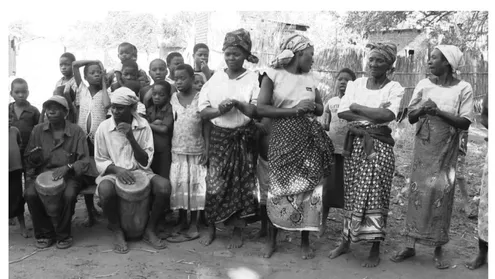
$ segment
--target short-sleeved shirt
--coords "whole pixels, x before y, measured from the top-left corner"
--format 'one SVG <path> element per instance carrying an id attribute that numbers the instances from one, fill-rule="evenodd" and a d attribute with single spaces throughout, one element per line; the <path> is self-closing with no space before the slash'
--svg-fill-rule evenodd
<path id="1" fill-rule="evenodd" d="M 11 126 L 9 129 L 9 172 L 11 172 L 17 170 L 22 169 L 22 163 L 21 154 L 19 146 L 21 144 L 22 140 L 21 139 L 20 132 L 17 127 Z"/>
<path id="2" fill-rule="evenodd" d="M 379 108 L 381 104 L 390 102 L 390 106 L 386 108 L 393 112 L 396 117 L 399 110 L 401 100 L 404 93 L 404 89 L 397 81 L 389 81 L 383 88 L 375 90 L 367 89 L 366 86 L 368 78 L 366 77 L 356 79 L 355 81 L 349 81 L 346 89 L 345 94 L 342 98 L 337 112 L 339 113 L 350 110 L 350 106 L 354 103 L 372 108 Z M 384 125 L 389 123 L 383 123 Z"/>
<path id="3" fill-rule="evenodd" d="M 161 152 L 170 151 L 172 143 L 171 144 L 172 135 L 174 128 L 174 119 L 172 106 L 170 103 L 165 105 L 161 108 L 154 105 L 152 101 L 148 102 L 150 104 L 146 111 L 147 120 L 151 123 L 157 119 L 162 121 L 162 125 L 167 126 L 167 133 L 158 133 L 153 130 L 153 136 L 154 146 L 155 152 Z"/>
<path id="4" fill-rule="evenodd" d="M 69 164 L 73 164 L 75 172 L 79 174 L 83 174 L 96 177 L 97 173 L 90 161 L 89 151 L 86 139 L 86 135 L 82 129 L 77 125 L 66 120 L 64 132 L 62 139 L 58 142 L 54 139 L 51 126 L 49 122 L 42 123 L 34 127 L 24 155 L 26 162 L 26 174 L 33 179 L 42 172 Z"/>
<path id="5" fill-rule="evenodd" d="M 89 89 L 82 81 L 77 90 L 76 99 L 76 103 L 79 107 L 79 113 L 78 124 L 83 130 L 86 134 L 90 134 L 90 138 L 92 139 L 98 127 L 105 119 L 108 111 L 105 107 L 103 103 L 103 91 L 101 90 L 97 92 L 94 96 L 91 96 Z M 88 118 L 91 118 L 91 124 L 88 130 L 87 126 Z"/>
<path id="6" fill-rule="evenodd" d="M 14 102 L 9 104 L 9 114 L 12 114 L 13 120 L 12 125 L 18 128 L 20 132 L 22 141 L 20 147 L 21 153 L 25 148 L 29 141 L 30 136 L 33 129 L 38 123 L 40 118 L 40 114 L 39 110 L 28 102 L 28 104 L 23 110 L 19 118 L 17 116 L 14 109 Z"/>
<path id="7" fill-rule="evenodd" d="M 205 148 L 205 144 L 202 132 L 202 121 L 198 109 L 199 92 L 194 98 L 190 104 L 185 107 L 179 102 L 177 93 L 174 93 L 170 101 L 173 108 L 175 120 L 172 142 L 172 152 L 177 154 L 188 155 L 200 155 Z"/>
<path id="8" fill-rule="evenodd" d="M 336 154 L 342 154 L 344 147 L 345 138 L 347 134 L 348 128 L 347 121 L 339 118 L 337 113 L 341 101 L 340 97 L 337 96 L 332 98 L 328 101 L 326 106 L 328 110 L 331 114 L 331 121 L 328 134 L 332 140 L 335 151 L 333 152 Z"/>
<path id="9" fill-rule="evenodd" d="M 105 173 L 108 166 L 113 165 L 130 170 L 139 170 L 144 172 L 151 179 L 154 175 L 150 167 L 151 163 L 153 159 L 154 151 L 153 133 L 146 119 L 141 117 L 133 118 L 131 125 L 132 132 L 137 143 L 148 155 L 148 161 L 145 165 L 141 165 L 135 158 L 133 149 L 129 141 L 126 136 L 117 130 L 115 120 L 111 117 L 101 123 L 97 130 L 95 137 L 95 159 L 96 167 L 100 175 L 96 180 L 98 184 L 105 179 L 115 179 L 115 175 L 109 175 Z"/>
<path id="10" fill-rule="evenodd" d="M 306 100 L 315 101 L 317 85 L 317 81 L 313 74 L 314 73 L 293 74 L 283 69 L 278 69 L 268 68 L 263 72 L 272 80 L 274 87 L 272 98 L 272 103 L 274 107 L 281 108 L 294 108 L 300 101 Z"/>
<path id="11" fill-rule="evenodd" d="M 446 87 L 434 84 L 430 79 L 427 78 L 420 81 L 415 88 L 409 105 L 409 111 L 420 108 L 429 98 L 436 103 L 437 107 L 442 111 L 454 114 L 454 115 L 465 118 L 472 122 L 473 120 L 473 91 L 470 84 L 461 80 L 457 85 Z"/>
<path id="12" fill-rule="evenodd" d="M 75 105 L 77 96 L 77 89 L 78 87 L 74 77 L 67 79 L 63 76 L 61 79 L 57 81 L 55 87 L 57 88 L 63 86 L 64 86 L 64 90 L 62 96 L 67 100 L 69 107 L 69 114 L 66 119 L 73 123 L 77 123 L 77 118 Z M 46 118 L 45 121 L 49 121 Z"/>
<path id="13" fill-rule="evenodd" d="M 228 99 L 232 99 L 256 105 L 260 89 L 259 87 L 258 74 L 250 70 L 247 70 L 243 73 L 234 79 L 230 79 L 227 73 L 223 70 L 215 73 L 203 86 L 199 95 L 198 106 L 199 111 L 201 111 L 208 107 L 217 108 L 221 102 Z M 237 128 L 245 125 L 251 121 L 251 119 L 236 108 L 234 106 L 231 110 L 222 115 L 210 120 L 214 125 L 225 128 Z"/>
<path id="14" fill-rule="evenodd" d="M 68 92 L 72 89 L 74 93 L 78 91 L 77 90 L 78 87 L 74 77 L 67 79 L 64 77 L 61 78 L 61 79 L 57 81 L 55 87 L 65 86 L 64 93 Z M 74 95 L 72 99 L 75 100 Z"/>

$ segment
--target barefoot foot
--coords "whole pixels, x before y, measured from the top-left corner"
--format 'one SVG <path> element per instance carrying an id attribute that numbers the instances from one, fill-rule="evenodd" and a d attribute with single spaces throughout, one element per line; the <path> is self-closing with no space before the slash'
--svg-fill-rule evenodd
<path id="1" fill-rule="evenodd" d="M 442 247 L 436 247 L 435 250 L 434 255 L 435 267 L 438 269 L 446 269 L 450 267 L 450 265 L 448 261 L 444 258 Z"/>
<path id="2" fill-rule="evenodd" d="M 215 225 L 211 224 L 208 227 L 208 231 L 207 235 L 203 236 L 199 241 L 202 245 L 207 246 L 208 246 L 215 240 L 216 234 L 216 229 Z"/>
<path id="3" fill-rule="evenodd" d="M 390 260 L 396 263 L 402 262 L 403 261 L 414 256 L 415 256 L 415 249 L 413 248 L 406 248 L 401 251 L 397 253 L 393 256 L 390 259 Z"/>
<path id="4" fill-rule="evenodd" d="M 237 227 L 234 227 L 231 239 L 227 247 L 229 249 L 234 249 L 242 247 L 243 243 L 242 234 L 242 229 Z"/>
<path id="5" fill-rule="evenodd" d="M 487 260 L 486 255 L 484 255 L 480 253 L 475 259 L 470 262 L 467 262 L 465 265 L 468 269 L 473 270 L 474 270 L 482 266 L 487 263 Z"/>
<path id="6" fill-rule="evenodd" d="M 301 244 L 301 255 L 302 259 L 307 260 L 305 259 L 310 259 L 314 258 L 314 251 L 310 246 L 309 244 Z"/>
<path id="7" fill-rule="evenodd" d="M 143 236 L 142 240 L 146 243 L 153 247 L 154 249 L 161 250 L 166 248 L 167 246 L 164 240 L 160 239 L 152 229 L 147 228 L 144 233 Z"/>
<path id="8" fill-rule="evenodd" d="M 350 243 L 346 241 L 342 241 L 337 248 L 334 249 L 330 251 L 328 257 L 331 259 L 333 259 L 341 255 L 347 253 L 350 249 L 349 244 Z"/>
<path id="9" fill-rule="evenodd" d="M 125 237 L 123 231 L 119 229 L 115 230 L 114 231 L 114 246 L 113 251 L 116 253 L 120 254 L 124 254 L 128 253 L 129 249 L 125 240 Z"/>

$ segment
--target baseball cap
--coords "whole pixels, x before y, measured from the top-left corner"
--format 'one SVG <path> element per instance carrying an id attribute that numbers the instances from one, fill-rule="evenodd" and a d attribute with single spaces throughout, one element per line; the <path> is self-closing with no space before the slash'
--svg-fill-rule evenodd
<path id="1" fill-rule="evenodd" d="M 53 102 L 57 103 L 61 105 L 68 111 L 69 111 L 69 107 L 67 102 L 64 96 L 55 95 L 51 97 L 48 100 L 43 103 L 43 108 L 45 108 L 48 104 Z"/>

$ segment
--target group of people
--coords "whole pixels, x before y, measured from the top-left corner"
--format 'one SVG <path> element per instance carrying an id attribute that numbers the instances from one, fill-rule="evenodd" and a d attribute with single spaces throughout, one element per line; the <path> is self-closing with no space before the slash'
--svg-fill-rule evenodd
<path id="1" fill-rule="evenodd" d="M 301 257 L 308 260 L 315 256 L 308 237 L 311 230 L 323 234 L 330 207 L 343 208 L 344 216 L 341 242 L 328 256 L 334 258 L 349 251 L 351 242 L 368 241 L 373 243 L 369 256 L 362 265 L 375 268 L 380 262 L 380 243 L 385 239 L 391 187 L 395 168 L 394 143 L 389 124 L 396 119 L 404 89 L 399 83 L 388 79 L 398 52 L 392 43 L 371 43 L 368 59 L 369 77 L 358 78 L 349 68 L 342 69 L 337 76 L 338 95 L 324 104 L 317 88 L 318 82 L 312 72 L 314 45 L 307 37 L 297 34 L 288 35 L 280 45 L 279 53 L 268 68 L 257 73 L 244 67 L 245 61 L 257 64 L 258 58 L 251 52 L 252 42 L 248 31 L 239 29 L 226 34 L 222 48 L 227 68 L 216 71 L 209 70 L 208 63 L 209 49 L 204 43 L 194 46 L 194 66 L 186 65 L 180 53 L 170 53 L 165 61 L 157 58 L 150 63 L 148 75 L 136 65 L 137 48 L 129 43 L 122 43 L 117 51 L 122 66 L 107 73 L 100 61 L 78 61 L 71 53 L 64 53 L 59 60 L 62 76 L 52 97 L 43 103 L 42 114 L 26 100 L 29 94 L 27 82 L 19 78 L 12 81 L 11 94 L 15 101 L 9 107 L 10 145 L 9 188 L 10 218 L 18 217 L 23 234 L 28 235 L 24 222 L 24 198 L 31 213 L 37 248 L 45 248 L 55 244 L 62 249 L 72 246 L 71 222 L 78 193 L 86 186 L 96 184 L 96 193 L 114 236 L 114 252 L 128 253 L 126 234 L 121 222 L 116 184 L 137 184 L 136 169 L 149 180 L 151 204 L 148 221 L 141 239 L 156 249 L 166 248 L 165 241 L 178 242 L 198 239 L 206 247 L 216 239 L 217 224 L 222 223 L 233 231 L 227 248 L 240 248 L 243 244 L 243 229 L 250 223 L 261 220 L 260 236 L 267 236 L 263 256 L 269 258 L 277 249 L 277 230 L 301 231 Z M 454 77 L 462 54 L 456 46 L 440 45 L 433 50 L 428 63 L 432 76 L 417 83 L 408 110 L 409 123 L 417 123 L 407 217 L 404 228 L 405 248 L 390 259 L 398 263 L 415 255 L 414 243 L 435 247 L 436 268 L 448 268 L 441 249 L 449 240 L 449 230 L 454 194 L 456 166 L 460 133 L 468 129 L 473 119 L 473 92 L 470 84 Z M 48 216 L 35 185 L 36 176 L 51 169 L 53 181 L 63 179 L 65 185 L 57 217 Z M 480 255 L 467 266 L 474 269 L 487 262 L 487 171 L 481 193 L 479 221 Z M 163 239 L 157 233 L 160 221 L 169 209 L 179 211 L 178 226 L 174 233 Z M 87 194 L 88 226 L 94 222 L 93 196 Z M 485 99 L 482 124 L 487 127 L 487 104 Z M 207 233 L 200 235 L 200 224 L 207 226 Z M 80 66 L 88 85 L 81 81 Z M 24 195 L 22 188 L 22 173 L 25 177 Z"/>

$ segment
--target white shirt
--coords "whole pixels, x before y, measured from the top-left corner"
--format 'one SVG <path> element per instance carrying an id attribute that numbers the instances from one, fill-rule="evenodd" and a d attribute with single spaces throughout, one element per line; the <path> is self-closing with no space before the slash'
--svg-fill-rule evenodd
<path id="1" fill-rule="evenodd" d="M 390 102 L 391 104 L 387 109 L 393 112 L 396 117 L 397 115 L 402 97 L 404 93 L 404 89 L 397 81 L 391 81 L 382 88 L 377 90 L 371 90 L 366 88 L 368 77 L 362 77 L 364 78 L 359 78 L 354 81 L 349 81 L 346 88 L 345 95 L 343 96 L 337 113 L 348 111 L 351 104 L 355 103 L 361 105 L 373 108 L 379 108 L 382 103 Z"/>
<path id="2" fill-rule="evenodd" d="M 111 164 L 130 170 L 140 170 L 148 174 L 153 174 L 150 167 L 153 158 L 154 150 L 154 145 L 152 131 L 147 121 L 143 117 L 133 118 L 131 126 L 134 137 L 139 145 L 148 155 L 148 161 L 146 165 L 142 165 L 135 159 L 132 147 L 125 135 L 116 130 L 115 119 L 112 117 L 101 123 L 96 132 L 95 139 L 95 158 L 96 167 L 100 175 L 97 180 L 101 181 L 102 175 Z"/>
<path id="3" fill-rule="evenodd" d="M 217 108 L 221 102 L 227 99 L 233 99 L 255 105 L 257 105 L 257 99 L 260 91 L 258 78 L 258 74 L 247 69 L 243 74 L 234 79 L 230 79 L 225 71 L 218 71 L 203 86 L 199 96 L 198 107 L 199 111 L 201 111 L 208 107 Z M 236 128 L 246 125 L 251 119 L 234 107 L 231 110 L 224 114 L 211 120 L 214 125 L 225 128 Z"/>
<path id="4" fill-rule="evenodd" d="M 103 104 L 103 94 L 101 90 L 97 92 L 94 96 L 91 96 L 89 89 L 82 81 L 77 90 L 76 98 L 75 102 L 77 107 L 79 104 L 79 109 L 78 126 L 80 126 L 86 134 L 90 133 L 94 135 L 99 125 L 106 119 L 107 111 Z M 91 126 L 88 132 L 87 125 L 88 118 L 91 118 Z"/>

